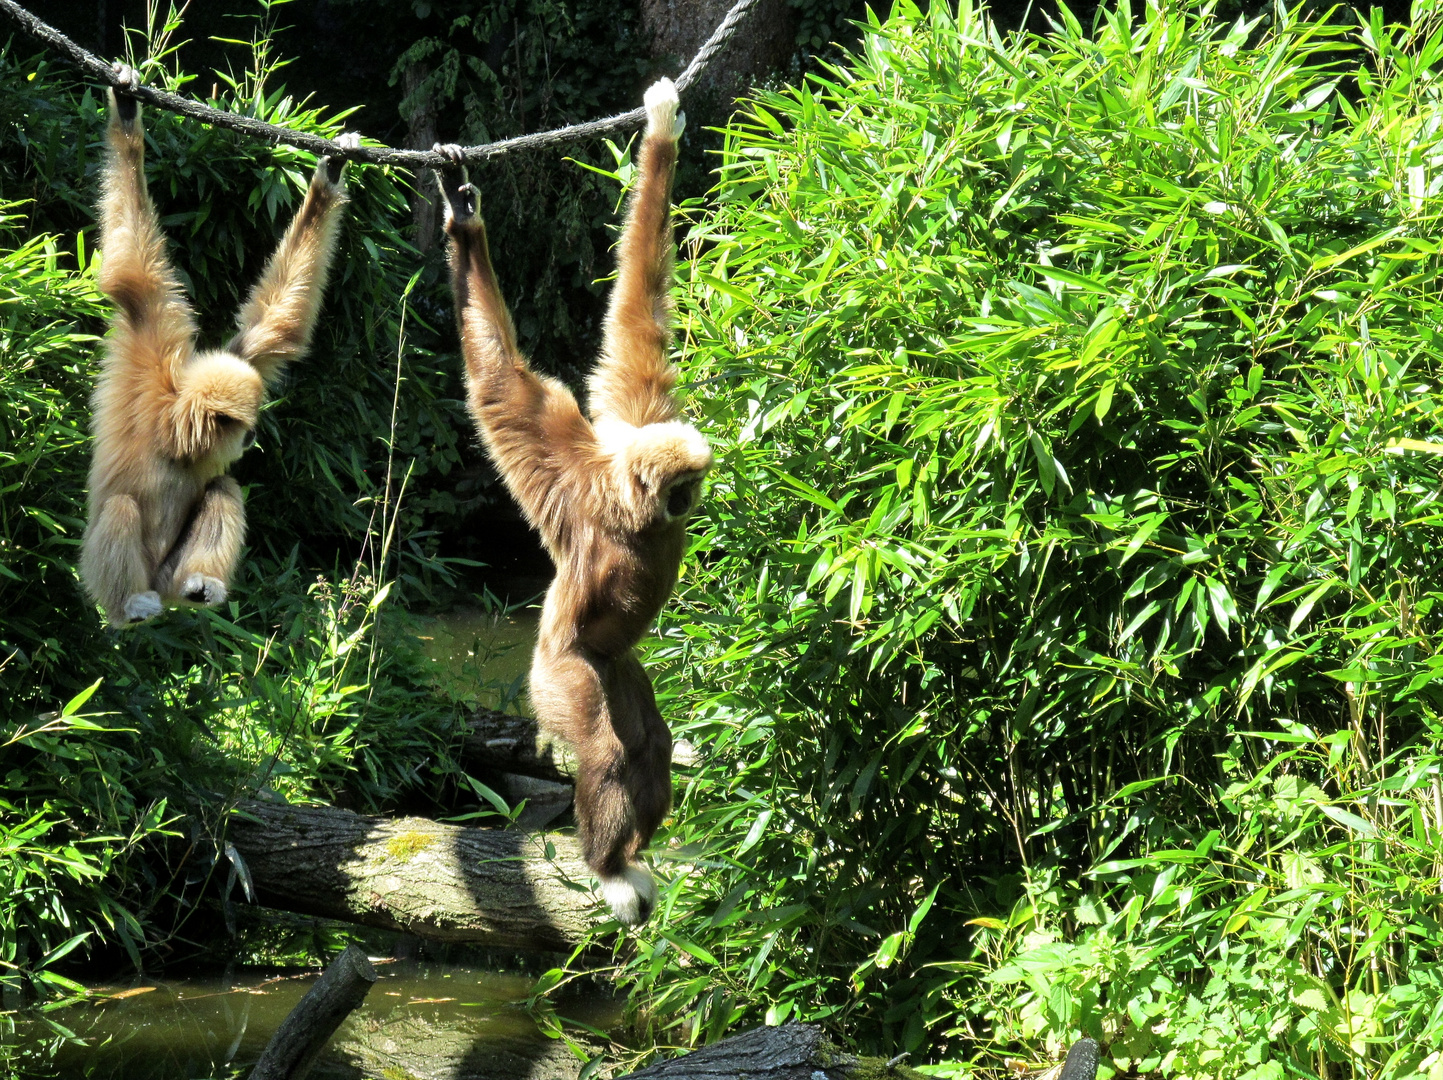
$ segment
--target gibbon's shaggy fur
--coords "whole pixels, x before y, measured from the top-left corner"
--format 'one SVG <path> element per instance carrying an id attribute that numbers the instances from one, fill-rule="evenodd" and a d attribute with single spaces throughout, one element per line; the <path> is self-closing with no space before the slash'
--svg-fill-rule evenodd
<path id="1" fill-rule="evenodd" d="M 93 400 L 94 451 L 90 473 L 89 520 L 82 544 L 80 574 L 88 594 L 103 607 L 112 625 L 122 626 L 158 616 L 167 604 L 221 604 L 244 537 L 244 511 L 240 488 L 226 470 L 252 443 L 266 385 L 308 348 L 317 315 L 345 199 L 342 159 L 321 159 L 303 204 L 240 312 L 238 332 L 221 351 L 196 352 L 194 316 L 169 261 L 144 176 L 144 134 L 137 100 L 111 90 L 105 166 L 99 210 L 102 263 L 98 284 L 116 305 L 105 359 Z M 121 67 L 122 78 L 134 86 L 134 73 Z"/>
<path id="2" fill-rule="evenodd" d="M 574 807 L 585 854 L 617 919 L 630 925 L 645 921 L 656 901 L 655 884 L 638 857 L 671 806 L 671 734 L 657 707 L 650 681 L 634 650 L 674 587 L 685 546 L 685 525 L 713 456 L 704 437 L 680 417 L 672 392 L 677 375 L 668 360 L 672 266 L 671 187 L 681 126 L 676 88 L 665 78 L 647 91 L 648 126 L 640 152 L 636 190 L 631 198 L 599 363 L 589 380 L 589 419 L 564 384 L 533 372 L 516 344 L 514 328 L 493 271 L 484 224 L 455 147 L 437 147 L 458 163 L 440 173 L 470 411 L 492 459 L 556 564 L 556 576 L 546 596 L 530 677 L 531 698 L 539 720 L 573 745 L 579 763 Z"/>

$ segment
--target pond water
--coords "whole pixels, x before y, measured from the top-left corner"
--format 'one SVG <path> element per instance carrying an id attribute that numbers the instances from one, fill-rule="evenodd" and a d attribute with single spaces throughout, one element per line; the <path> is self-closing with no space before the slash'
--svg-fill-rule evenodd
<path id="1" fill-rule="evenodd" d="M 245 1076 L 282 1020 L 320 973 L 251 968 L 232 972 L 143 982 L 131 987 L 98 988 L 96 999 L 43 1014 L 31 1010 L 0 1016 L 0 1075 L 27 1080 L 78 1078 L 141 1080 L 190 1080 Z M 582 1064 L 562 1040 L 547 1037 L 525 1005 L 533 980 L 451 964 L 380 960 L 376 966 L 379 979 L 362 1005 L 343 1025 L 310 1075 L 315 1080 L 372 1077 L 388 1080 L 574 1080 Z M 599 993 L 560 1002 L 556 1012 L 573 1022 L 567 1033 L 585 1043 L 588 1028 L 608 1032 L 621 1022 L 620 1005 Z"/>
<path id="2" fill-rule="evenodd" d="M 540 614 L 539 605 L 505 611 L 461 607 L 435 616 L 410 616 L 406 632 L 419 648 L 438 689 L 459 700 L 497 709 L 508 709 L 524 691 Z"/>

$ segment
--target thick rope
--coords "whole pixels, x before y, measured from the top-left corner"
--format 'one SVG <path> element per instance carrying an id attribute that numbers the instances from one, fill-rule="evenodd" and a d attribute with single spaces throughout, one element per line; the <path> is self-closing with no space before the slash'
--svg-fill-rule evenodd
<path id="1" fill-rule="evenodd" d="M 381 146 L 344 147 L 329 139 L 220 110 L 174 93 L 141 85 L 130 92 L 137 99 L 153 106 L 272 142 L 284 143 L 320 155 L 327 155 L 365 163 L 403 166 L 414 169 L 439 168 L 451 162 L 434 151 L 404 150 Z M 641 107 L 610 117 L 465 148 L 463 152 L 466 162 L 480 162 L 509 152 L 546 146 L 640 126 L 646 119 L 646 110 Z M 23 30 L 68 58 L 79 70 L 107 86 L 120 86 L 113 66 L 83 48 L 12 0 L 0 0 L 0 10 L 11 17 Z M 678 92 L 685 92 L 734 33 L 741 20 L 760 0 L 738 0 L 676 81 Z"/>

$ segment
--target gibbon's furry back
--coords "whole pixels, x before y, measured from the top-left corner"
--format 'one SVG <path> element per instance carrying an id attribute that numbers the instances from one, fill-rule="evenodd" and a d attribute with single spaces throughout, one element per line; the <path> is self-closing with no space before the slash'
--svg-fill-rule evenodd
<path id="1" fill-rule="evenodd" d="M 143 621 L 178 603 L 215 605 L 223 601 L 245 535 L 241 491 L 226 469 L 251 445 L 267 383 L 309 347 L 345 200 L 342 161 L 322 158 L 302 206 L 240 313 L 238 333 L 223 350 L 196 352 L 196 320 L 169 261 L 144 176 L 144 134 L 139 103 L 112 90 L 100 206 L 101 288 L 116 305 L 101 374 L 94 394 L 88 523 L 82 544 L 80 575 L 88 594 L 104 608 L 113 626 Z M 134 73 L 121 66 L 122 78 L 134 85 Z"/>
<path id="2" fill-rule="evenodd" d="M 494 463 L 555 562 L 556 574 L 545 600 L 531 672 L 531 702 L 540 721 L 573 744 L 579 762 L 575 807 L 585 854 L 617 919 L 628 924 L 646 920 L 656 900 L 655 884 L 639 857 L 671 806 L 671 734 L 657 708 L 651 683 L 634 650 L 672 591 L 686 545 L 685 526 L 713 457 L 704 437 L 682 420 L 672 393 L 677 375 L 668 360 L 672 245 L 670 192 L 681 127 L 675 87 L 663 79 L 646 94 L 648 120 L 622 238 L 600 360 L 589 381 L 589 417 L 563 384 L 533 372 L 521 351 L 492 267 L 485 229 L 455 147 L 440 147 L 458 163 L 440 174 L 470 410 Z"/>

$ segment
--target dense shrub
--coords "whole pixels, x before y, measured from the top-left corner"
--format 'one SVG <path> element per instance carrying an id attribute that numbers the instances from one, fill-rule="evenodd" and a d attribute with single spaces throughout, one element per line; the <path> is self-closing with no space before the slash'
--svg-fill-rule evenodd
<path id="1" fill-rule="evenodd" d="M 1408 1076 L 1439 1069 L 1439 844 L 1438 473 L 1440 84 L 1443 32 L 1426 18 L 1412 32 L 1284 12 L 1222 25 L 1196 4 L 1112 9 L 1088 32 L 1067 17 L 1045 38 L 1000 39 L 983 11 L 935 3 L 924 16 L 904 2 L 843 65 L 794 89 L 762 94 L 729 131 L 713 212 L 698 218 L 686 262 L 684 367 L 720 455 L 680 596 L 653 656 L 672 663 L 665 693 L 703 761 L 683 776 L 661 923 L 623 967 L 656 1025 L 697 1040 L 746 1019 L 827 1018 L 865 1047 L 967 1057 L 1100 1036 L 1116 1069 L 1191 1077 Z"/>

